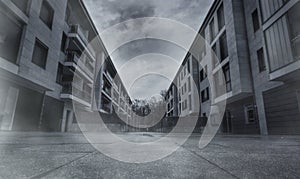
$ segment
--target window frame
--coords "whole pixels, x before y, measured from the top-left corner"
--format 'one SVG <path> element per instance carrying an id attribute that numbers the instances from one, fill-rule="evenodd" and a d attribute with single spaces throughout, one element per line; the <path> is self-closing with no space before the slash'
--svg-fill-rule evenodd
<path id="1" fill-rule="evenodd" d="M 245 121 L 246 124 L 255 124 L 256 121 L 255 108 L 253 104 L 248 104 L 244 105 Z M 250 120 L 249 115 L 249 111 L 252 110 L 253 112 L 253 117 L 251 119 L 253 120 Z"/>
<path id="2" fill-rule="evenodd" d="M 37 38 L 35 39 L 34 48 L 33 50 L 31 62 L 36 65 L 45 70 L 46 69 L 48 56 L 49 51 L 49 47 L 42 42 L 42 41 Z M 46 55 L 45 53 L 45 58 L 43 64 L 41 65 L 36 61 L 35 60 L 35 52 L 37 45 L 41 48 L 43 48 L 44 51 L 45 49 Z"/>
<path id="3" fill-rule="evenodd" d="M 224 6 L 222 2 L 217 11 L 218 24 L 218 28 L 219 32 L 222 30 L 225 25 L 225 21 Z M 221 21 L 219 20 L 221 19 L 224 21 Z M 222 22 L 222 24 L 220 23 Z"/>
<path id="4" fill-rule="evenodd" d="M 52 30 L 53 23 L 54 21 L 54 17 L 55 11 L 54 9 L 47 0 L 43 0 L 41 6 L 40 10 L 39 17 L 44 24 L 51 30 Z M 50 14 L 46 14 L 48 15 L 47 19 L 44 19 L 41 14 L 44 9 L 42 8 L 46 8 Z M 48 19 L 49 18 L 51 19 Z"/>
<path id="5" fill-rule="evenodd" d="M 226 90 L 226 92 L 228 92 L 232 91 L 231 77 L 230 68 L 230 64 L 229 63 L 225 64 L 222 68 L 222 70 L 224 74 L 224 79 Z M 228 73 L 228 74 L 226 73 L 227 71 Z"/>
<path id="6" fill-rule="evenodd" d="M 255 9 L 251 14 L 252 21 L 252 25 L 254 33 L 256 33 L 260 28 L 261 27 L 259 19 L 258 9 Z"/>
<path id="7" fill-rule="evenodd" d="M 264 71 L 266 71 L 266 65 L 264 56 L 264 52 L 263 48 L 264 47 L 260 48 L 256 51 L 258 65 L 259 71 L 260 73 Z"/>

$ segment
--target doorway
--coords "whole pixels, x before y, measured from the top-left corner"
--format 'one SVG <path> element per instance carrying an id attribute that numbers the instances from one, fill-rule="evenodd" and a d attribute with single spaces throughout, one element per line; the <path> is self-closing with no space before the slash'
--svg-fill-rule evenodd
<path id="1" fill-rule="evenodd" d="M 223 120 L 222 123 L 222 132 L 225 133 L 232 133 L 232 119 L 231 114 L 229 110 L 226 110 L 224 114 Z"/>

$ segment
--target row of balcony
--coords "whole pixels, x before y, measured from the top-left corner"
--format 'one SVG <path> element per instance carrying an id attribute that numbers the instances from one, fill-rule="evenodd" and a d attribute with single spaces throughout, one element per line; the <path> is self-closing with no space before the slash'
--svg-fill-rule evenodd
<path id="1" fill-rule="evenodd" d="M 89 41 L 89 35 L 88 31 L 83 30 L 80 25 L 76 24 L 74 25 L 70 25 L 70 28 L 67 41 L 68 43 L 66 48 L 67 52 L 65 59 L 64 66 L 69 67 L 77 72 L 84 81 L 84 84 L 88 83 L 92 84 L 94 75 L 94 64 L 96 55 L 95 51 L 91 48 L 87 48 Z M 72 81 L 65 81 L 61 83 L 62 89 L 61 95 L 65 98 L 72 99 L 75 97 L 85 102 L 85 104 L 91 104 L 91 100 L 92 88 L 85 89 L 75 85 L 72 85 Z M 71 74 L 62 74 L 65 76 Z M 85 55 L 81 54 L 85 51 Z"/>

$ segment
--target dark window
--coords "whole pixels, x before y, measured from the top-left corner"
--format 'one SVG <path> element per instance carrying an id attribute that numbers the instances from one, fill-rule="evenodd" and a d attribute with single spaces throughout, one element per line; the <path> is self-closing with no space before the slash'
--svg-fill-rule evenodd
<path id="1" fill-rule="evenodd" d="M 61 45 L 61 51 L 64 52 L 65 52 L 67 37 L 67 35 L 63 32 L 62 36 Z"/>
<path id="2" fill-rule="evenodd" d="M 201 101 L 204 102 L 208 101 L 209 99 L 209 89 L 207 86 L 207 88 L 201 91 Z"/>
<path id="3" fill-rule="evenodd" d="M 225 64 L 227 65 L 224 65 L 223 70 L 225 81 L 226 87 L 226 91 L 229 92 L 232 90 L 231 83 L 230 71 L 230 67 L 229 64 Z"/>
<path id="4" fill-rule="evenodd" d="M 27 15 L 28 13 L 28 6 L 29 0 L 11 0 L 23 13 Z"/>
<path id="5" fill-rule="evenodd" d="M 266 70 L 265 60 L 264 59 L 264 55 L 263 48 L 260 48 L 257 52 L 257 56 L 259 68 L 259 72 L 261 72 Z"/>
<path id="6" fill-rule="evenodd" d="M 213 41 L 216 35 L 214 21 L 214 19 L 211 20 L 213 21 L 211 21 L 209 26 L 210 30 L 211 43 Z"/>
<path id="7" fill-rule="evenodd" d="M 200 82 L 204 80 L 204 69 L 201 69 L 200 74 Z"/>
<path id="8" fill-rule="evenodd" d="M 188 58 L 187 63 L 187 68 L 189 74 L 190 72 L 190 60 Z"/>
<path id="9" fill-rule="evenodd" d="M 22 34 L 23 29 L 23 25 L 15 19 L 14 19 L 8 15 L 7 15 L 2 11 L 0 11 L 0 38 L 0 57 L 1 57 L 6 60 L 13 63 L 16 63 L 18 56 L 20 45 Z"/>
<path id="10" fill-rule="evenodd" d="M 254 107 L 251 103 L 251 105 L 244 106 L 246 120 L 246 124 L 250 124 L 255 122 L 255 114 Z"/>
<path id="11" fill-rule="evenodd" d="M 223 61 L 227 56 L 228 58 L 228 51 L 227 40 L 226 33 L 225 33 L 221 35 L 220 40 L 220 57 L 221 59 L 219 60 Z"/>
<path id="12" fill-rule="evenodd" d="M 257 32 L 255 31 L 259 30 L 260 26 L 259 22 L 259 18 L 257 8 L 254 12 L 253 10 L 252 16 L 252 20 L 254 32 Z"/>
<path id="13" fill-rule="evenodd" d="M 179 103 L 179 114 L 180 114 L 182 109 L 181 108 L 182 104 L 181 106 L 181 103 Z"/>
<path id="14" fill-rule="evenodd" d="M 57 74 L 56 81 L 58 84 L 62 84 L 63 78 L 63 65 L 60 63 L 58 63 Z"/>
<path id="15" fill-rule="evenodd" d="M 225 24 L 224 14 L 224 10 L 223 3 L 218 10 L 217 12 L 218 22 L 218 27 L 220 31 L 224 26 Z"/>
<path id="16" fill-rule="evenodd" d="M 50 5 L 46 0 L 44 0 L 42 4 L 42 6 L 40 12 L 40 19 L 51 29 L 52 29 L 52 25 L 53 21 L 54 11 L 52 7 Z"/>
<path id="17" fill-rule="evenodd" d="M 215 68 L 217 66 L 219 62 L 217 52 L 216 44 L 215 43 L 212 47 L 212 52 L 211 56 L 212 54 L 212 60 Z"/>
<path id="18" fill-rule="evenodd" d="M 48 47 L 41 42 L 40 40 L 36 39 L 35 44 L 34 50 L 33 53 L 32 62 L 37 65 L 40 66 L 40 67 L 45 69 L 46 65 L 47 58 L 48 54 Z"/>
<path id="19" fill-rule="evenodd" d="M 203 81 L 207 76 L 207 66 L 205 66 L 205 67 L 201 69 L 200 74 L 200 81 Z"/>

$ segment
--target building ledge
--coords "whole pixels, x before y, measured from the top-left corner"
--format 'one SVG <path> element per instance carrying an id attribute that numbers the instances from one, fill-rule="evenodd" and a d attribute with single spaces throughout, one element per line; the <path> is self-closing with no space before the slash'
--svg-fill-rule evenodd
<path id="1" fill-rule="evenodd" d="M 300 79 L 299 74 L 300 76 L 300 60 L 298 60 L 286 66 L 275 71 L 270 73 L 269 75 L 269 79 L 271 80 L 275 80 L 284 81 L 292 79 Z"/>

